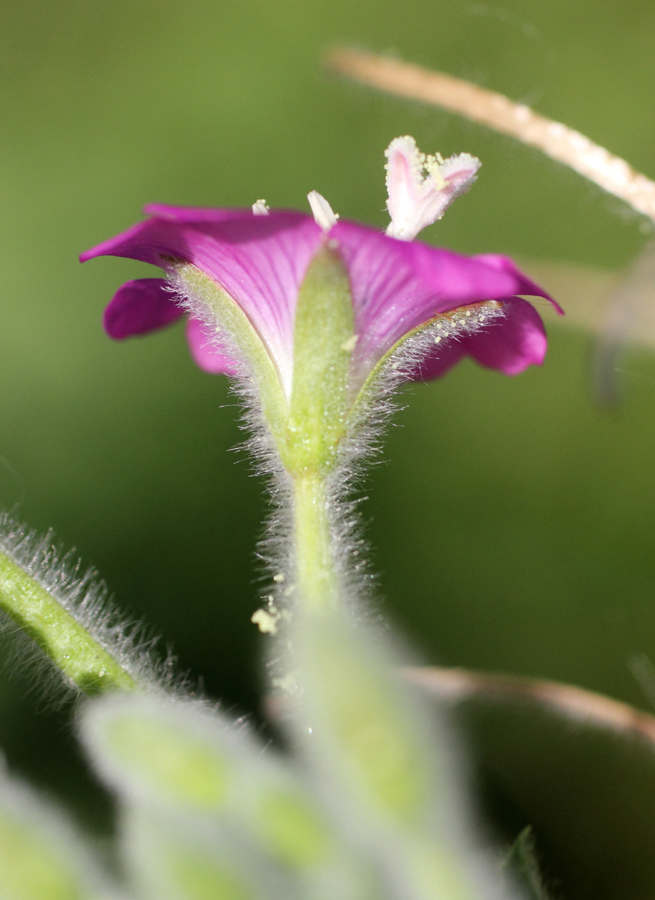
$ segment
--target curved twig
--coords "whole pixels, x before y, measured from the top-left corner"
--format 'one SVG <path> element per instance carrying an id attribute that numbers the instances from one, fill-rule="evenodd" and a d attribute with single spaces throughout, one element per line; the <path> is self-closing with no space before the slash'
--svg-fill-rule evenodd
<path id="1" fill-rule="evenodd" d="M 511 136 L 525 144 L 537 148 L 553 159 L 568 166 L 606 191 L 622 199 L 636 211 L 655 221 L 655 182 L 638 172 L 625 161 L 573 129 L 536 113 L 529 107 L 515 102 L 503 95 L 480 87 L 464 80 L 392 58 L 338 47 L 327 54 L 327 65 L 333 71 L 359 82 L 396 95 L 430 103 Z"/>

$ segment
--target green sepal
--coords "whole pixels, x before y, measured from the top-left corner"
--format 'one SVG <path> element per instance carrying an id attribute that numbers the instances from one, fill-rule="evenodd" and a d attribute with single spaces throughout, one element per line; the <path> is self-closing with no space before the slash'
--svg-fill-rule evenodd
<path id="1" fill-rule="evenodd" d="M 350 283 L 347 270 L 336 249 L 331 249 L 329 242 L 321 247 L 314 256 L 300 287 L 295 317 L 293 378 L 287 439 L 284 454 L 287 466 L 293 475 L 328 472 L 333 466 L 347 425 L 348 402 L 348 375 L 352 353 L 355 347 L 354 320 Z"/>
<path id="2" fill-rule="evenodd" d="M 37 644 L 70 682 L 82 691 L 90 695 L 113 690 L 133 691 L 138 687 L 137 682 L 68 610 L 19 565 L 0 550 L 0 609 Z"/>
<path id="3" fill-rule="evenodd" d="M 289 406 L 284 390 L 281 377 L 271 356 L 255 328 L 241 308 L 218 283 L 192 264 L 179 262 L 174 265 L 171 282 L 185 296 L 209 309 L 224 332 L 228 334 L 238 349 L 241 357 L 247 361 L 247 369 L 253 380 L 253 387 L 261 408 L 262 414 L 278 448 L 284 447 Z"/>
<path id="4" fill-rule="evenodd" d="M 349 373 L 351 357 L 356 344 L 351 290 L 347 270 L 336 249 L 326 242 L 317 250 L 300 285 L 294 321 L 293 372 L 289 398 L 274 359 L 250 320 L 234 300 L 212 279 L 192 264 L 179 262 L 172 265 L 171 282 L 187 299 L 210 310 L 221 329 L 234 343 L 253 382 L 252 386 L 263 416 L 284 466 L 293 476 L 328 472 L 334 465 L 347 426 L 349 399 Z"/>

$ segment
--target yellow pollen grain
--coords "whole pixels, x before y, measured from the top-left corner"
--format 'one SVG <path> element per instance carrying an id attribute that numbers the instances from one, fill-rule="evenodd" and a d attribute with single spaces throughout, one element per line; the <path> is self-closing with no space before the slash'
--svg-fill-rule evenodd
<path id="1" fill-rule="evenodd" d="M 341 345 L 341 350 L 348 352 L 352 352 L 354 349 L 359 339 L 358 335 L 354 334 L 345 340 Z"/>
<path id="2" fill-rule="evenodd" d="M 257 626 L 260 632 L 264 634 L 269 634 L 273 635 L 277 633 L 277 625 L 279 616 L 273 615 L 263 609 L 257 609 L 252 615 L 250 621 Z"/>

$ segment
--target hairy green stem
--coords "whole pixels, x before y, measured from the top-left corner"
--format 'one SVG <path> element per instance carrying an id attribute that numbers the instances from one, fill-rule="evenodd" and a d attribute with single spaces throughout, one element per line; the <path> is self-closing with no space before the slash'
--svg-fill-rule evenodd
<path id="1" fill-rule="evenodd" d="M 297 593 L 300 606 L 313 611 L 329 610 L 338 603 L 338 576 L 336 570 L 330 516 L 330 500 L 325 477 L 315 473 L 298 476 L 294 479 L 294 540 Z"/>
<path id="2" fill-rule="evenodd" d="M 135 690 L 138 686 L 135 680 L 49 592 L 4 553 L 0 552 L 0 609 L 40 647 L 70 682 L 87 694 L 94 694 L 112 690 Z"/>

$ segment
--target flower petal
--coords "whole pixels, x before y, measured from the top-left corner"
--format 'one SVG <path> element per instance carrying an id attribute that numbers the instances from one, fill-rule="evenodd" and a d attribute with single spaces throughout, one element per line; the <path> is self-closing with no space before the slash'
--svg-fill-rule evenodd
<path id="1" fill-rule="evenodd" d="M 216 336 L 209 334 L 206 326 L 198 319 L 190 317 L 187 323 L 186 332 L 187 341 L 192 359 L 203 370 L 212 374 L 218 374 L 235 375 L 238 369 L 238 363 L 230 357 L 227 351 L 221 348 L 220 343 Z"/>
<path id="2" fill-rule="evenodd" d="M 103 325 L 108 335 L 118 341 L 131 336 L 142 334 L 165 327 L 183 316 L 183 310 L 176 305 L 164 279 L 137 279 L 123 285 L 106 308 L 103 317 Z"/>
<path id="3" fill-rule="evenodd" d="M 387 163 L 386 167 L 387 173 L 386 183 L 388 194 L 387 206 L 391 219 L 387 234 L 400 240 L 413 240 L 424 228 L 438 220 L 455 199 L 470 188 L 480 167 L 480 161 L 466 152 L 443 160 L 439 155 L 433 156 L 420 153 L 413 137 L 405 136 L 393 140 L 386 151 Z"/>
<path id="4" fill-rule="evenodd" d="M 146 215 L 159 218 L 178 223 L 214 223 L 226 221 L 233 219 L 246 217 L 252 214 L 252 210 L 243 208 L 218 208 L 196 207 L 181 207 L 155 203 L 146 205 L 143 210 Z"/>
<path id="5" fill-rule="evenodd" d="M 530 365 L 542 365 L 547 347 L 546 332 L 538 312 L 527 301 L 514 297 L 503 301 L 505 316 L 492 322 L 481 330 L 452 340 L 432 353 L 420 364 L 414 377 L 418 380 L 431 380 L 444 374 L 462 358 L 468 355 L 485 367 L 496 369 L 508 375 L 519 374 Z"/>
<path id="6" fill-rule="evenodd" d="M 169 210 L 167 218 L 157 217 L 146 221 L 83 254 L 81 260 L 107 255 L 131 258 L 168 268 L 173 258 L 190 262 L 219 283 L 242 309 L 260 336 L 277 366 L 285 391 L 290 392 L 293 360 L 293 325 L 299 286 L 322 237 L 322 231 L 308 215 L 290 211 L 273 211 L 267 216 L 254 216 L 250 210 L 192 211 L 189 215 L 175 208 L 156 208 Z"/>
<path id="7" fill-rule="evenodd" d="M 516 278 L 519 286 L 515 291 L 516 294 L 523 295 L 541 296 L 549 301 L 554 308 L 560 315 L 564 315 L 564 311 L 560 305 L 547 293 L 521 271 L 510 257 L 496 254 L 480 254 L 471 257 L 472 259 L 482 262 L 487 265 L 510 274 Z"/>
<path id="8" fill-rule="evenodd" d="M 471 258 L 419 243 L 396 240 L 365 227 L 348 222 L 339 222 L 329 235 L 336 241 L 350 275 L 355 311 L 356 332 L 359 338 L 353 358 L 354 379 L 361 382 L 381 357 L 402 337 L 439 314 L 472 303 L 487 300 L 503 300 L 519 293 L 532 293 L 550 300 L 549 296 L 503 257 Z M 505 319 L 499 329 L 508 326 Z M 468 340 L 477 340 L 477 336 L 470 336 Z"/>
<path id="9" fill-rule="evenodd" d="M 400 241 L 353 222 L 336 222 L 329 234 L 329 245 L 338 249 L 349 272 L 353 297 L 357 343 L 353 356 L 353 387 L 356 391 L 379 360 L 406 335 L 438 315 L 464 305 L 487 300 L 503 300 L 511 304 L 511 314 L 485 332 L 469 334 L 447 344 L 421 368 L 421 377 L 435 377 L 467 353 L 483 363 L 511 374 L 542 358 L 546 338 L 537 312 L 513 299 L 520 293 L 545 297 L 561 312 L 549 296 L 521 272 L 509 258 L 497 255 L 469 257 L 415 242 Z M 314 254 L 324 239 L 321 230 L 308 215 L 275 209 L 267 216 L 254 216 L 251 210 L 183 208 L 153 204 L 146 209 L 155 216 L 82 255 L 82 261 L 100 255 L 126 256 L 171 269 L 176 259 L 191 262 L 213 279 L 235 300 L 257 331 L 277 367 L 286 394 L 290 393 L 293 370 L 293 332 L 298 290 Z M 162 327 L 181 315 L 159 278 L 131 282 L 120 290 L 105 313 L 106 329 L 118 339 Z M 199 325 L 189 325 L 191 355 L 207 371 L 234 372 L 235 360 L 206 338 Z"/>

